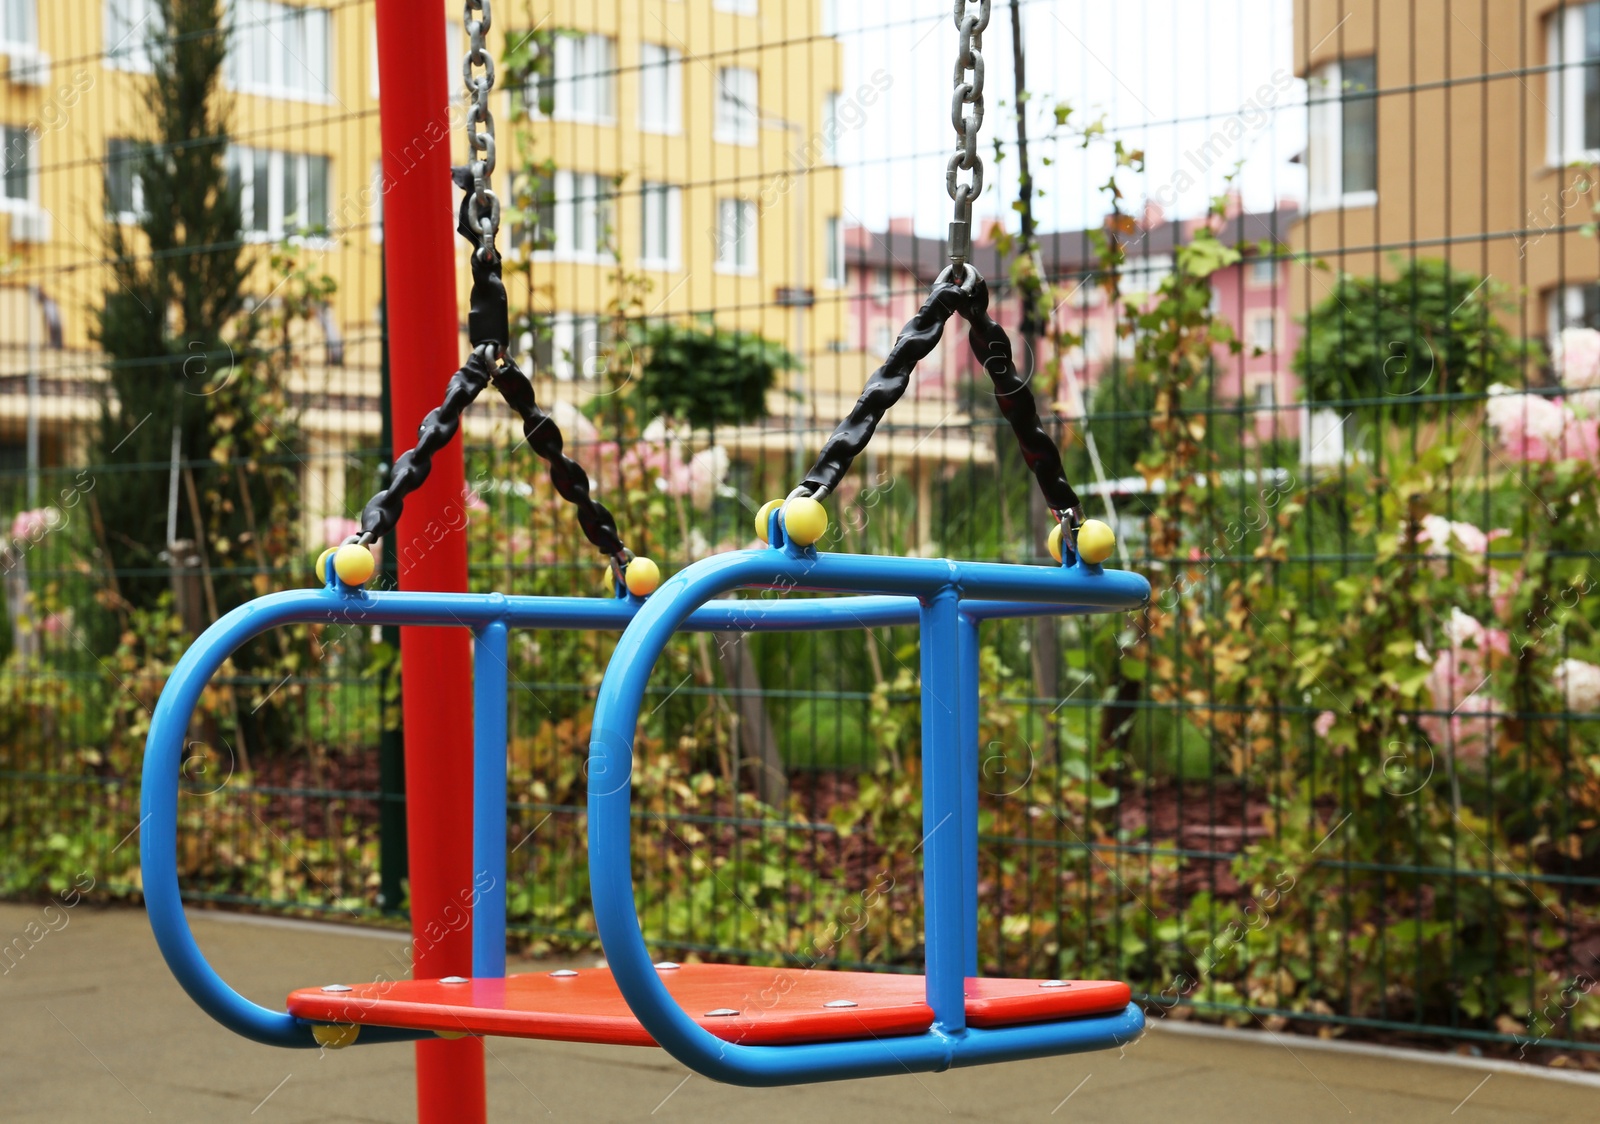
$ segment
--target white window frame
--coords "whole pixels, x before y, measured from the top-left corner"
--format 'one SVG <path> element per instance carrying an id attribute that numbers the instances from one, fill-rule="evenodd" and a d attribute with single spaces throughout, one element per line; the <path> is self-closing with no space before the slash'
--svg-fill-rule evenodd
<path id="1" fill-rule="evenodd" d="M 39 210 L 39 136 L 25 126 L 8 124 L 0 128 L 0 159 L 6 162 L 7 167 L 0 168 L 0 212 L 16 214 L 23 213 L 33 213 Z M 10 178 L 2 173 L 9 170 L 10 153 L 17 135 L 25 139 L 25 155 L 26 197 L 18 199 L 7 194 L 4 180 Z"/>
<path id="2" fill-rule="evenodd" d="M 104 0 L 102 7 L 103 66 L 108 69 L 139 73 L 150 73 L 153 69 L 153 58 L 164 32 L 155 0 Z"/>
<path id="3" fill-rule="evenodd" d="M 372 201 L 367 223 L 372 243 L 381 244 L 384 240 L 384 218 L 385 180 L 382 157 L 373 160 L 370 184 L 372 195 Z"/>
<path id="4" fill-rule="evenodd" d="M 1248 326 L 1249 338 L 1249 346 L 1268 352 L 1274 351 L 1278 335 L 1276 312 L 1269 311 L 1250 310 Z M 1268 338 L 1264 344 L 1260 338 L 1260 328 L 1264 323 L 1267 327 Z"/>
<path id="5" fill-rule="evenodd" d="M 893 326 L 888 318 L 878 317 L 872 320 L 869 327 L 868 351 L 879 359 L 886 358 L 892 349 L 895 339 Z"/>
<path id="6" fill-rule="evenodd" d="M 144 204 L 142 180 L 136 168 L 131 173 L 130 196 L 134 208 L 130 211 L 119 210 L 114 212 L 109 208 L 110 198 L 109 186 L 107 187 L 106 212 L 108 219 L 122 225 L 131 225 L 139 222 L 144 212 Z M 132 145 L 140 143 L 129 138 L 107 138 L 108 149 L 113 140 Z M 136 160 L 136 155 L 132 153 L 123 158 L 131 162 Z M 110 155 L 108 150 L 107 168 L 111 166 Z"/>
<path id="7" fill-rule="evenodd" d="M 598 348 L 601 321 L 599 315 L 591 313 L 556 312 L 550 316 L 548 323 L 551 349 L 550 373 L 556 380 L 566 382 L 587 381 L 598 377 L 598 373 L 589 369 L 589 358 L 579 354 L 577 348 L 580 340 L 586 336 L 592 336 Z"/>
<path id="8" fill-rule="evenodd" d="M 641 217 L 641 245 L 640 266 L 646 269 L 677 272 L 681 264 L 681 188 L 675 185 L 655 182 L 646 182 L 641 185 L 640 197 Z M 651 253 L 657 247 L 651 243 L 658 243 L 662 253 Z M 664 229 L 656 230 L 657 224 L 664 224 Z"/>
<path id="9" fill-rule="evenodd" d="M 1342 60 L 1334 60 L 1315 69 L 1308 82 L 1307 98 L 1308 106 L 1307 141 L 1308 207 L 1310 211 L 1371 206 L 1377 202 L 1376 190 L 1345 192 L 1343 188 L 1343 115 L 1344 81 Z"/>
<path id="10" fill-rule="evenodd" d="M 1565 327 L 1579 327 L 1588 326 L 1585 322 L 1585 291 L 1596 287 L 1592 284 L 1568 284 L 1549 289 L 1546 301 L 1547 329 L 1547 344 L 1553 349 L 1559 340 L 1561 330 Z"/>
<path id="11" fill-rule="evenodd" d="M 844 288 L 846 281 L 846 247 L 844 233 L 844 221 L 838 216 L 831 216 L 825 220 L 826 254 L 822 282 L 825 288 L 835 289 Z"/>
<path id="12" fill-rule="evenodd" d="M 837 90 L 826 93 L 823 100 L 821 125 L 823 145 L 822 150 L 822 159 L 828 166 L 837 166 L 839 162 L 839 148 L 840 130 L 837 121 L 841 95 Z"/>
<path id="13" fill-rule="evenodd" d="M 559 169 L 554 172 L 551 181 L 553 224 L 551 248 L 532 251 L 530 256 L 537 260 L 563 261 L 584 264 L 610 264 L 616 259 L 605 243 L 605 231 L 608 226 L 614 236 L 616 193 L 608 178 L 600 174 Z"/>
<path id="14" fill-rule="evenodd" d="M 751 68 L 730 66 L 719 68 L 716 79 L 714 140 L 719 143 L 748 147 L 758 143 L 760 125 L 759 72 Z"/>
<path id="15" fill-rule="evenodd" d="M 228 86 L 237 92 L 267 98 L 331 105 L 335 100 L 333 93 L 333 17 L 330 9 L 313 6 L 295 6 L 272 0 L 229 0 L 227 17 L 230 27 L 229 55 L 223 72 Z M 320 72 L 313 63 L 320 55 Z M 254 73 L 263 65 L 267 74 Z"/>
<path id="16" fill-rule="evenodd" d="M 754 16 L 759 14 L 759 0 L 713 0 L 712 6 L 714 10 L 740 15 Z"/>
<path id="17" fill-rule="evenodd" d="M 662 135 L 679 135 L 682 129 L 682 69 L 681 54 L 675 47 L 651 42 L 640 42 L 638 127 L 641 132 Z"/>
<path id="18" fill-rule="evenodd" d="M 1277 281 L 1279 261 L 1273 257 L 1253 256 L 1248 261 L 1247 283 L 1253 288 L 1271 288 Z"/>
<path id="19" fill-rule="evenodd" d="M 31 57 L 37 53 L 39 45 L 38 35 L 37 0 L 0 0 L 0 53 L 8 56 Z M 8 30 L 17 30 L 8 17 L 20 14 L 21 37 L 14 37 Z"/>
<path id="20" fill-rule="evenodd" d="M 1552 13 L 1546 19 L 1547 98 L 1550 110 L 1547 116 L 1547 162 L 1552 167 L 1561 167 L 1573 163 L 1593 163 L 1600 159 L 1600 149 L 1585 146 L 1584 94 L 1585 66 L 1585 19 L 1591 9 L 1600 8 L 1600 4 L 1589 3 L 1574 5 Z"/>
<path id="21" fill-rule="evenodd" d="M 322 154 L 257 149 L 246 146 L 231 146 L 227 162 L 231 172 L 239 173 L 241 235 L 246 242 L 280 241 L 286 238 L 310 244 L 332 244 L 332 196 L 334 172 L 331 158 Z M 329 213 L 323 216 L 328 228 L 319 233 L 306 227 L 288 228 L 287 220 L 310 204 L 310 170 L 314 159 L 321 160 L 326 171 L 324 203 Z M 267 230 L 258 230 L 249 225 L 255 211 L 255 155 L 264 151 L 268 158 Z M 302 193 L 290 207 L 282 192 L 286 163 L 291 160 L 300 162 L 295 181 Z"/>
<path id="22" fill-rule="evenodd" d="M 607 126 L 616 125 L 617 83 L 617 47 L 615 38 L 598 33 L 579 33 L 562 31 L 555 34 L 551 46 L 552 58 L 550 75 L 552 108 L 548 120 Z M 536 81 L 523 95 L 529 117 L 542 120 Z"/>
<path id="23" fill-rule="evenodd" d="M 719 273 L 742 275 L 755 275 L 759 265 L 758 242 L 759 216 L 756 203 L 747 199 L 721 198 L 717 204 L 717 237 L 715 270 Z"/>
<path id="24" fill-rule="evenodd" d="M 1126 293 L 1133 294 L 1137 293 L 1150 294 L 1158 292 L 1162 283 L 1171 275 L 1173 268 L 1173 257 L 1167 254 L 1152 254 L 1147 256 L 1137 256 L 1129 258 L 1122 267 L 1121 288 Z"/>

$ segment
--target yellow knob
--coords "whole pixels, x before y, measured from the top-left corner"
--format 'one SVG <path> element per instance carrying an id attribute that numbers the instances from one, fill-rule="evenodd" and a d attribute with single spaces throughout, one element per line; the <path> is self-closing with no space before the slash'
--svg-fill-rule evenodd
<path id="1" fill-rule="evenodd" d="M 326 564 L 329 557 L 335 554 L 337 548 L 330 547 L 322 551 L 316 560 L 314 570 L 316 578 L 319 584 L 325 584 L 327 580 Z"/>
<path id="2" fill-rule="evenodd" d="M 762 506 L 756 515 L 754 520 L 756 535 L 763 542 L 769 542 L 768 530 L 770 517 L 773 510 L 782 507 L 784 501 L 780 499 L 774 499 L 769 501 Z"/>
<path id="3" fill-rule="evenodd" d="M 328 1049 L 342 1049 L 355 1043 L 359 1034 L 359 1026 L 352 1024 L 313 1024 L 312 1029 L 313 1037 L 319 1045 Z"/>
<path id="4" fill-rule="evenodd" d="M 1050 554 L 1058 564 L 1062 561 L 1062 556 L 1061 542 L 1063 526 L 1058 523 L 1051 530 L 1047 539 L 1047 546 Z"/>
<path id="5" fill-rule="evenodd" d="M 627 564 L 624 573 L 624 582 L 630 593 L 643 598 L 654 592 L 660 584 L 661 578 L 659 567 L 651 559 L 644 557 L 636 557 Z"/>
<path id="6" fill-rule="evenodd" d="M 803 497 L 788 502 L 784 508 L 784 526 L 788 538 L 799 546 L 809 546 L 819 540 L 826 532 L 828 525 L 828 517 L 821 503 L 808 497 Z"/>
<path id="7" fill-rule="evenodd" d="M 345 544 L 336 549 L 334 556 L 334 568 L 339 578 L 348 585 L 360 586 L 371 577 L 376 567 L 376 562 L 370 548 L 359 544 Z"/>
<path id="8" fill-rule="evenodd" d="M 1077 548 L 1079 556 L 1088 564 L 1100 564 L 1107 560 L 1112 554 L 1115 548 L 1115 536 L 1111 526 L 1099 520 L 1087 519 L 1079 528 L 1077 536 Z"/>

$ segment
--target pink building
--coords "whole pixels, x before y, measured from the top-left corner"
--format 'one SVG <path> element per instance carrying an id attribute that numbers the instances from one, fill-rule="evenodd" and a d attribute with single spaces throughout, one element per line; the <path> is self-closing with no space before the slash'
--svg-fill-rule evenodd
<path id="1" fill-rule="evenodd" d="M 1252 412 L 1258 437 L 1294 438 L 1299 432 L 1298 385 L 1290 365 L 1301 331 L 1289 312 L 1289 261 L 1281 252 L 1295 208 L 1286 202 L 1273 212 L 1244 214 L 1234 198 L 1218 231 L 1219 239 L 1244 251 L 1245 261 L 1218 271 L 1212 278 L 1213 310 L 1231 325 L 1244 348 L 1238 356 L 1218 348 L 1218 396 L 1225 401 L 1243 401 Z M 867 367 L 880 362 L 946 262 L 941 240 L 915 236 L 909 219 L 895 219 L 886 233 L 851 227 L 845 231 L 848 337 L 840 350 L 858 353 Z M 1066 357 L 1086 392 L 1109 369 L 1133 355 L 1133 339 L 1116 334 L 1117 316 L 1099 282 L 1095 249 L 1088 230 L 1045 233 L 1040 237 L 1041 257 L 1052 284 L 1064 295 L 1056 307 L 1054 329 L 1069 329 L 1084 341 Z M 1174 249 L 1190 240 L 1202 219 L 1167 222 L 1153 205 L 1124 243 L 1126 258 L 1120 285 L 1126 300 L 1156 291 L 1173 266 Z M 953 318 L 940 347 L 921 364 L 910 394 L 919 397 L 953 397 L 961 383 L 980 374 L 965 341 L 965 324 Z M 984 237 L 975 245 L 974 262 L 994 290 L 990 313 L 1015 334 L 1021 312 L 1015 295 L 994 281 L 1010 275 L 991 238 Z M 1045 343 L 1044 363 L 1054 358 Z"/>

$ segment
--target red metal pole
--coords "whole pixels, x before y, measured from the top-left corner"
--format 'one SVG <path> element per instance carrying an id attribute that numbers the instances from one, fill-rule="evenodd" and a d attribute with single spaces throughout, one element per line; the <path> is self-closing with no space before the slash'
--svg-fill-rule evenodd
<path id="1" fill-rule="evenodd" d="M 386 316 L 391 358 L 391 407 L 396 456 L 411 447 L 424 414 L 440 403 L 448 379 L 460 364 L 454 235 L 450 223 L 451 125 L 444 13 L 438 0 L 378 0 L 376 12 L 384 182 Z M 402 628 L 401 647 L 414 978 L 471 975 L 471 934 L 466 898 L 471 886 L 471 698 L 469 637 L 461 630 Z M 409 500 L 387 549 L 397 551 L 401 587 L 410 590 L 465 591 L 467 567 L 463 509 L 464 467 L 460 443 L 454 443 L 434 456 L 430 478 Z M 416 1046 L 419 1124 L 481 1124 L 486 1118 L 483 1048 L 480 1039 L 420 1041 Z"/>

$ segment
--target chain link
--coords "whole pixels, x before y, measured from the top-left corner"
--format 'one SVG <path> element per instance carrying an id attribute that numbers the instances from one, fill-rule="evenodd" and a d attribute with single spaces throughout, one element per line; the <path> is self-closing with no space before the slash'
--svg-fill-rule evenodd
<path id="1" fill-rule="evenodd" d="M 984 166 L 977 147 L 984 114 L 984 95 L 985 64 L 982 54 L 982 35 L 990 20 L 991 0 L 954 0 L 954 21 L 959 32 L 958 56 L 954 67 L 951 118 L 957 137 L 957 148 L 947 164 L 946 189 L 954 204 L 954 216 L 949 228 L 950 258 L 954 272 L 971 271 L 968 261 L 971 251 L 971 212 L 973 200 L 982 193 Z M 971 172 L 970 182 L 957 182 L 961 171 Z M 975 1 L 977 5 L 976 12 L 970 7 Z"/>
<path id="2" fill-rule="evenodd" d="M 468 204 L 468 217 L 481 235 L 481 244 L 477 252 L 488 262 L 496 257 L 495 241 L 500 223 L 500 202 L 490 186 L 496 163 L 495 127 L 489 99 L 495 83 L 494 60 L 487 47 L 487 36 L 492 23 L 490 0 L 464 0 L 464 26 L 469 37 L 469 49 L 463 60 L 462 72 L 469 101 L 465 117 L 465 131 L 469 149 L 469 168 L 473 181 L 472 195 Z"/>

